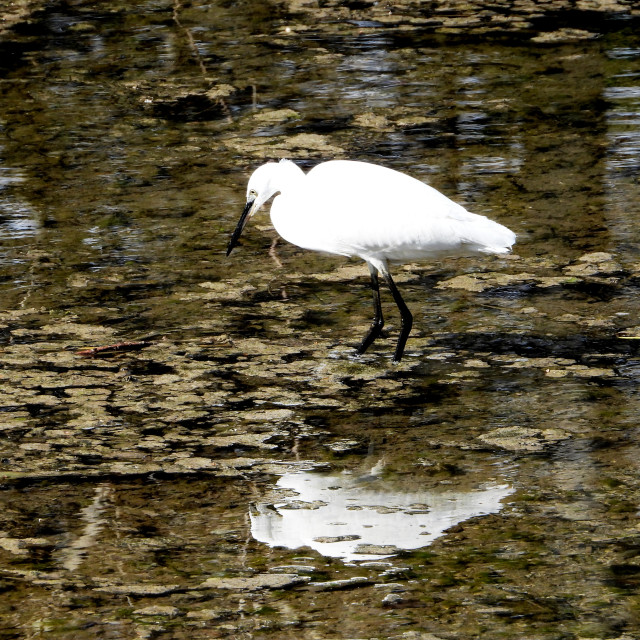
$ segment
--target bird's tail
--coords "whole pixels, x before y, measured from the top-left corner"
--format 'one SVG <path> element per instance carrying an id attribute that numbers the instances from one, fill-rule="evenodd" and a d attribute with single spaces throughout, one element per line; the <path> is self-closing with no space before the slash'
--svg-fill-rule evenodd
<path id="1" fill-rule="evenodd" d="M 483 216 L 478 217 L 482 219 L 480 224 L 466 225 L 461 235 L 465 244 L 472 245 L 475 250 L 481 253 L 494 254 L 505 254 L 510 252 L 512 246 L 516 241 L 516 234 L 506 227 Z"/>

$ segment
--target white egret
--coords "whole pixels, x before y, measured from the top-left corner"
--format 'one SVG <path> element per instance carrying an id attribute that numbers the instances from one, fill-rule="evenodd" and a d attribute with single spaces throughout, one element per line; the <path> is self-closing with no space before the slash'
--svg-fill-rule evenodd
<path id="1" fill-rule="evenodd" d="M 507 254 L 517 238 L 510 229 L 483 216 L 471 213 L 433 188 L 401 172 L 365 162 L 342 160 L 327 161 L 314 167 L 306 174 L 294 163 L 288 160 L 263 164 L 252 173 L 248 184 L 246 205 L 228 245 L 227 257 L 235 247 L 246 223 L 272 196 L 279 193 L 271 205 L 271 220 L 277 232 L 286 240 L 302 248 L 363 259 L 369 267 L 374 306 L 374 322 L 356 352 L 362 355 L 380 334 L 384 323 L 380 299 L 378 273 L 382 274 L 400 311 L 401 329 L 394 356 L 394 362 L 400 362 L 412 326 L 413 318 L 389 272 L 389 262 L 404 262 L 433 257 L 467 255 L 476 253 Z"/>

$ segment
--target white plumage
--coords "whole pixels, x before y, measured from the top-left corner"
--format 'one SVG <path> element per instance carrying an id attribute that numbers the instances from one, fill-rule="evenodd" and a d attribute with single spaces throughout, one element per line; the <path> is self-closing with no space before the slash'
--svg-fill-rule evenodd
<path id="1" fill-rule="evenodd" d="M 439 256 L 457 256 L 477 253 L 502 254 L 509 252 L 517 237 L 507 228 L 483 216 L 471 213 L 433 188 L 401 172 L 364 162 L 337 160 L 321 163 L 305 174 L 294 162 L 283 160 L 278 163 L 268 163 L 255 170 L 249 180 L 247 191 L 247 203 L 228 247 L 227 256 L 234 247 L 248 219 L 272 196 L 279 192 L 271 207 L 271 220 L 278 233 L 286 240 L 303 248 L 347 256 L 358 256 L 367 262 L 371 274 L 375 314 L 371 329 L 358 349 L 363 354 L 381 332 L 383 321 L 379 295 L 378 272 L 382 273 L 400 310 L 402 326 L 394 357 L 396 362 L 401 359 L 412 324 L 412 317 L 391 277 L 388 267 L 389 262 L 403 262 Z"/>

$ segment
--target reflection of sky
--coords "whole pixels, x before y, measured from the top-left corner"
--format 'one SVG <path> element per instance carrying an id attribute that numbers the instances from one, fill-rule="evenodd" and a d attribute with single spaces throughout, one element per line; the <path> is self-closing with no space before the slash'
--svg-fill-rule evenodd
<path id="1" fill-rule="evenodd" d="M 95 546 L 99 534 L 105 523 L 105 518 L 103 514 L 106 500 L 110 492 L 110 487 L 106 485 L 100 485 L 96 487 L 93 502 L 80 510 L 80 519 L 85 523 L 81 534 L 69 541 L 57 554 L 60 565 L 69 571 L 76 571 L 85 559 L 89 549 Z"/>
<path id="2" fill-rule="evenodd" d="M 11 187 L 24 181 L 23 176 L 16 169 L 0 164 L 0 240 L 22 238 L 35 235 L 38 227 L 36 214 L 28 204 L 11 193 Z"/>
<path id="3" fill-rule="evenodd" d="M 392 555 L 396 549 L 414 549 L 427 546 L 451 527 L 470 518 L 497 512 L 501 509 L 501 500 L 514 491 L 507 484 L 491 485 L 475 490 L 432 489 L 418 492 L 412 491 L 385 490 L 379 487 L 381 482 L 359 482 L 354 476 L 299 472 L 283 475 L 277 483 L 278 488 L 295 492 L 274 505 L 258 504 L 251 516 L 251 532 L 255 539 L 271 546 L 280 546 L 293 549 L 308 546 L 325 556 L 338 557 L 349 561 L 374 559 Z M 368 545 L 393 548 L 371 550 Z"/>
<path id="4" fill-rule="evenodd" d="M 612 79 L 617 85 L 606 88 L 603 96 L 611 105 L 607 113 L 610 145 L 608 161 L 608 167 L 611 172 L 619 172 L 632 171 L 637 174 L 640 166 L 640 49 L 622 48 L 615 48 L 607 52 L 609 57 L 620 61 L 622 66 L 619 71 Z"/>
<path id="5" fill-rule="evenodd" d="M 607 219 L 610 231 L 615 234 L 619 241 L 637 243 L 638 235 L 637 231 L 640 220 L 640 211 L 637 204 L 640 193 L 637 178 L 640 173 L 640 49 L 624 48 L 614 48 L 606 53 L 610 58 L 618 60 L 621 65 L 617 74 L 610 79 L 614 85 L 604 89 L 604 96 L 609 106 L 606 112 L 608 145 L 606 160 Z"/>
<path id="6" fill-rule="evenodd" d="M 609 170 L 616 172 L 632 172 L 637 175 L 640 168 L 640 86 L 633 87 L 611 87 L 605 91 L 604 97 L 613 104 L 607 115 L 610 134 L 610 152 L 608 162 Z M 640 85 L 640 72 L 635 79 Z M 625 78 L 619 78 L 621 82 Z"/>

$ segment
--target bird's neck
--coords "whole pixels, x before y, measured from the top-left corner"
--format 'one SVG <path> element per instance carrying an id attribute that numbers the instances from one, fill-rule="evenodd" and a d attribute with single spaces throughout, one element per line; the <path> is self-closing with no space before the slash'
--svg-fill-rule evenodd
<path id="1" fill-rule="evenodd" d="M 291 161 L 287 160 L 281 160 L 278 164 L 278 181 L 280 185 L 280 190 L 287 188 L 293 187 L 298 184 L 305 176 L 304 172 L 298 165 Z"/>

